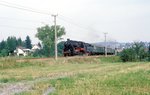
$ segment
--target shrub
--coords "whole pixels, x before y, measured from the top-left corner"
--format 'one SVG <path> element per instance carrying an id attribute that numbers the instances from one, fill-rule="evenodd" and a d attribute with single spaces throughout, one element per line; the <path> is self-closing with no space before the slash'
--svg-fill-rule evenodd
<path id="1" fill-rule="evenodd" d="M 135 61 L 142 61 L 148 59 L 148 51 L 145 50 L 145 48 L 146 48 L 142 42 L 136 42 L 131 46 L 133 47 L 125 49 L 120 53 L 120 57 L 123 62 L 132 61 L 130 62 Z"/>

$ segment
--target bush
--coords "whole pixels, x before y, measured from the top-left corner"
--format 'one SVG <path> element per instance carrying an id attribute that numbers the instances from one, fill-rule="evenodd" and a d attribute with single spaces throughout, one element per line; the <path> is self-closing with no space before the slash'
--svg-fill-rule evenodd
<path id="1" fill-rule="evenodd" d="M 125 49 L 120 53 L 120 57 L 123 62 L 131 61 L 135 61 L 135 53 L 133 49 L 131 48 L 129 49 Z"/>
<path id="2" fill-rule="evenodd" d="M 37 50 L 31 55 L 34 57 L 44 57 L 44 52 L 42 48 L 41 50 Z"/>
<path id="3" fill-rule="evenodd" d="M 120 53 L 120 57 L 123 62 L 132 61 L 130 62 L 137 61 L 144 61 L 148 59 L 148 51 L 145 50 L 146 47 L 145 46 L 142 42 L 136 42 L 131 46 L 133 47 L 125 49 Z"/>
<path id="4" fill-rule="evenodd" d="M 2 49 L 0 55 L 0 57 L 3 57 L 8 56 L 8 50 L 6 49 Z"/>

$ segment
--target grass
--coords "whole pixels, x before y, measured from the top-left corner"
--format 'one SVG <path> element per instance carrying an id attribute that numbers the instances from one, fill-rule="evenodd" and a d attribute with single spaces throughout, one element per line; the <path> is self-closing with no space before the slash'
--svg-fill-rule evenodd
<path id="1" fill-rule="evenodd" d="M 19 82 L 28 83 L 26 84 L 31 85 L 31 87 L 28 91 L 24 91 L 20 93 L 16 93 L 15 95 L 41 95 L 49 88 L 55 88 L 55 90 L 51 93 L 48 94 L 51 95 L 150 95 L 150 63 L 146 62 L 124 63 L 118 62 L 119 59 L 114 57 L 110 57 L 106 58 L 101 57 L 99 58 L 60 58 L 57 62 L 53 59 L 45 60 L 44 61 L 40 60 L 35 60 L 33 61 L 27 60 L 20 62 L 18 62 L 14 59 L 2 59 L 0 62 L 0 84 L 15 84 Z M 12 64 L 9 67 L 8 64 Z"/>

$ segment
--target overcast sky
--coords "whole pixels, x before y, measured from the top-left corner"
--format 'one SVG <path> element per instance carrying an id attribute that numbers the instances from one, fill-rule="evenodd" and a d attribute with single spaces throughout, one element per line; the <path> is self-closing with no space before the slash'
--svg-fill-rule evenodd
<path id="1" fill-rule="evenodd" d="M 5 40 L 8 36 L 12 36 L 21 37 L 23 40 L 28 35 L 30 36 L 33 43 L 37 43 L 39 39 L 35 38 L 35 34 L 37 33 L 37 27 L 42 26 L 46 24 L 52 25 L 53 23 L 53 18 L 49 15 L 40 14 L 32 12 L 25 11 L 17 9 L 4 6 L 1 5 L 2 4 L 8 4 L 8 2 L 14 4 L 9 4 L 10 5 L 15 6 L 15 4 L 35 9 L 38 11 L 40 11 L 52 14 L 58 13 L 57 25 L 58 24 L 64 26 L 66 29 L 66 36 L 64 36 L 64 41 L 68 38 L 75 40 L 81 40 L 87 42 L 99 42 L 104 41 L 104 32 L 108 32 L 108 40 L 111 41 L 125 42 L 140 41 L 150 41 L 150 0 L 0 0 L 0 37 L 0 41 L 4 39 Z"/>

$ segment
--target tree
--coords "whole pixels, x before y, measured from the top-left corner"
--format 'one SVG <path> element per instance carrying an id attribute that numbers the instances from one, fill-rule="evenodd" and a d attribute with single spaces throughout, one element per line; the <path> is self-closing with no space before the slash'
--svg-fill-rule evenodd
<path id="1" fill-rule="evenodd" d="M 125 49 L 121 52 L 120 57 L 123 62 L 131 61 L 135 61 L 135 51 L 131 48 L 127 48 L 129 49 Z"/>
<path id="2" fill-rule="evenodd" d="M 18 38 L 17 41 L 17 46 L 23 46 L 23 42 L 21 38 Z"/>
<path id="3" fill-rule="evenodd" d="M 9 53 L 8 49 L 2 49 L 0 55 L 0 56 L 4 57 L 9 55 Z"/>
<path id="4" fill-rule="evenodd" d="M 3 40 L 0 44 L 0 50 L 5 49 L 7 48 L 7 44 L 6 41 Z"/>
<path id="5" fill-rule="evenodd" d="M 42 41 L 43 47 L 46 51 L 47 54 L 48 52 L 48 55 L 46 56 L 54 55 L 54 42 L 55 38 L 54 37 L 55 33 L 54 35 L 55 31 L 55 27 L 54 26 L 50 26 L 46 25 L 46 26 L 41 27 L 37 29 L 38 33 L 36 35 L 37 38 Z M 59 41 L 64 34 L 65 36 L 65 28 L 58 25 L 56 27 L 57 33 L 57 37 Z"/>
<path id="6" fill-rule="evenodd" d="M 13 53 L 16 48 L 17 44 L 17 42 L 16 37 L 8 37 L 7 40 L 7 48 L 9 53 Z"/>
<path id="7" fill-rule="evenodd" d="M 27 36 L 25 42 L 25 47 L 29 49 L 33 48 L 32 47 L 31 41 L 29 36 Z"/>
<path id="8" fill-rule="evenodd" d="M 3 40 L 0 44 L 0 56 L 4 56 L 3 57 L 8 55 L 8 53 L 7 42 Z"/>
<path id="9" fill-rule="evenodd" d="M 59 42 L 57 46 L 58 48 L 58 55 L 61 56 L 63 55 L 64 43 L 64 41 L 60 41 L 62 42 Z"/>
<path id="10" fill-rule="evenodd" d="M 140 61 L 145 60 L 148 56 L 148 52 L 144 49 L 146 48 L 144 43 L 142 42 L 134 42 L 131 48 L 125 49 L 121 52 L 120 56 L 121 58 L 124 62 L 129 61 Z"/>
<path id="11" fill-rule="evenodd" d="M 136 54 L 135 53 L 135 58 L 136 60 L 140 60 L 140 61 L 148 56 L 148 52 L 144 49 L 146 48 L 144 43 L 142 42 L 134 42 L 133 47 L 134 50 Z"/>

